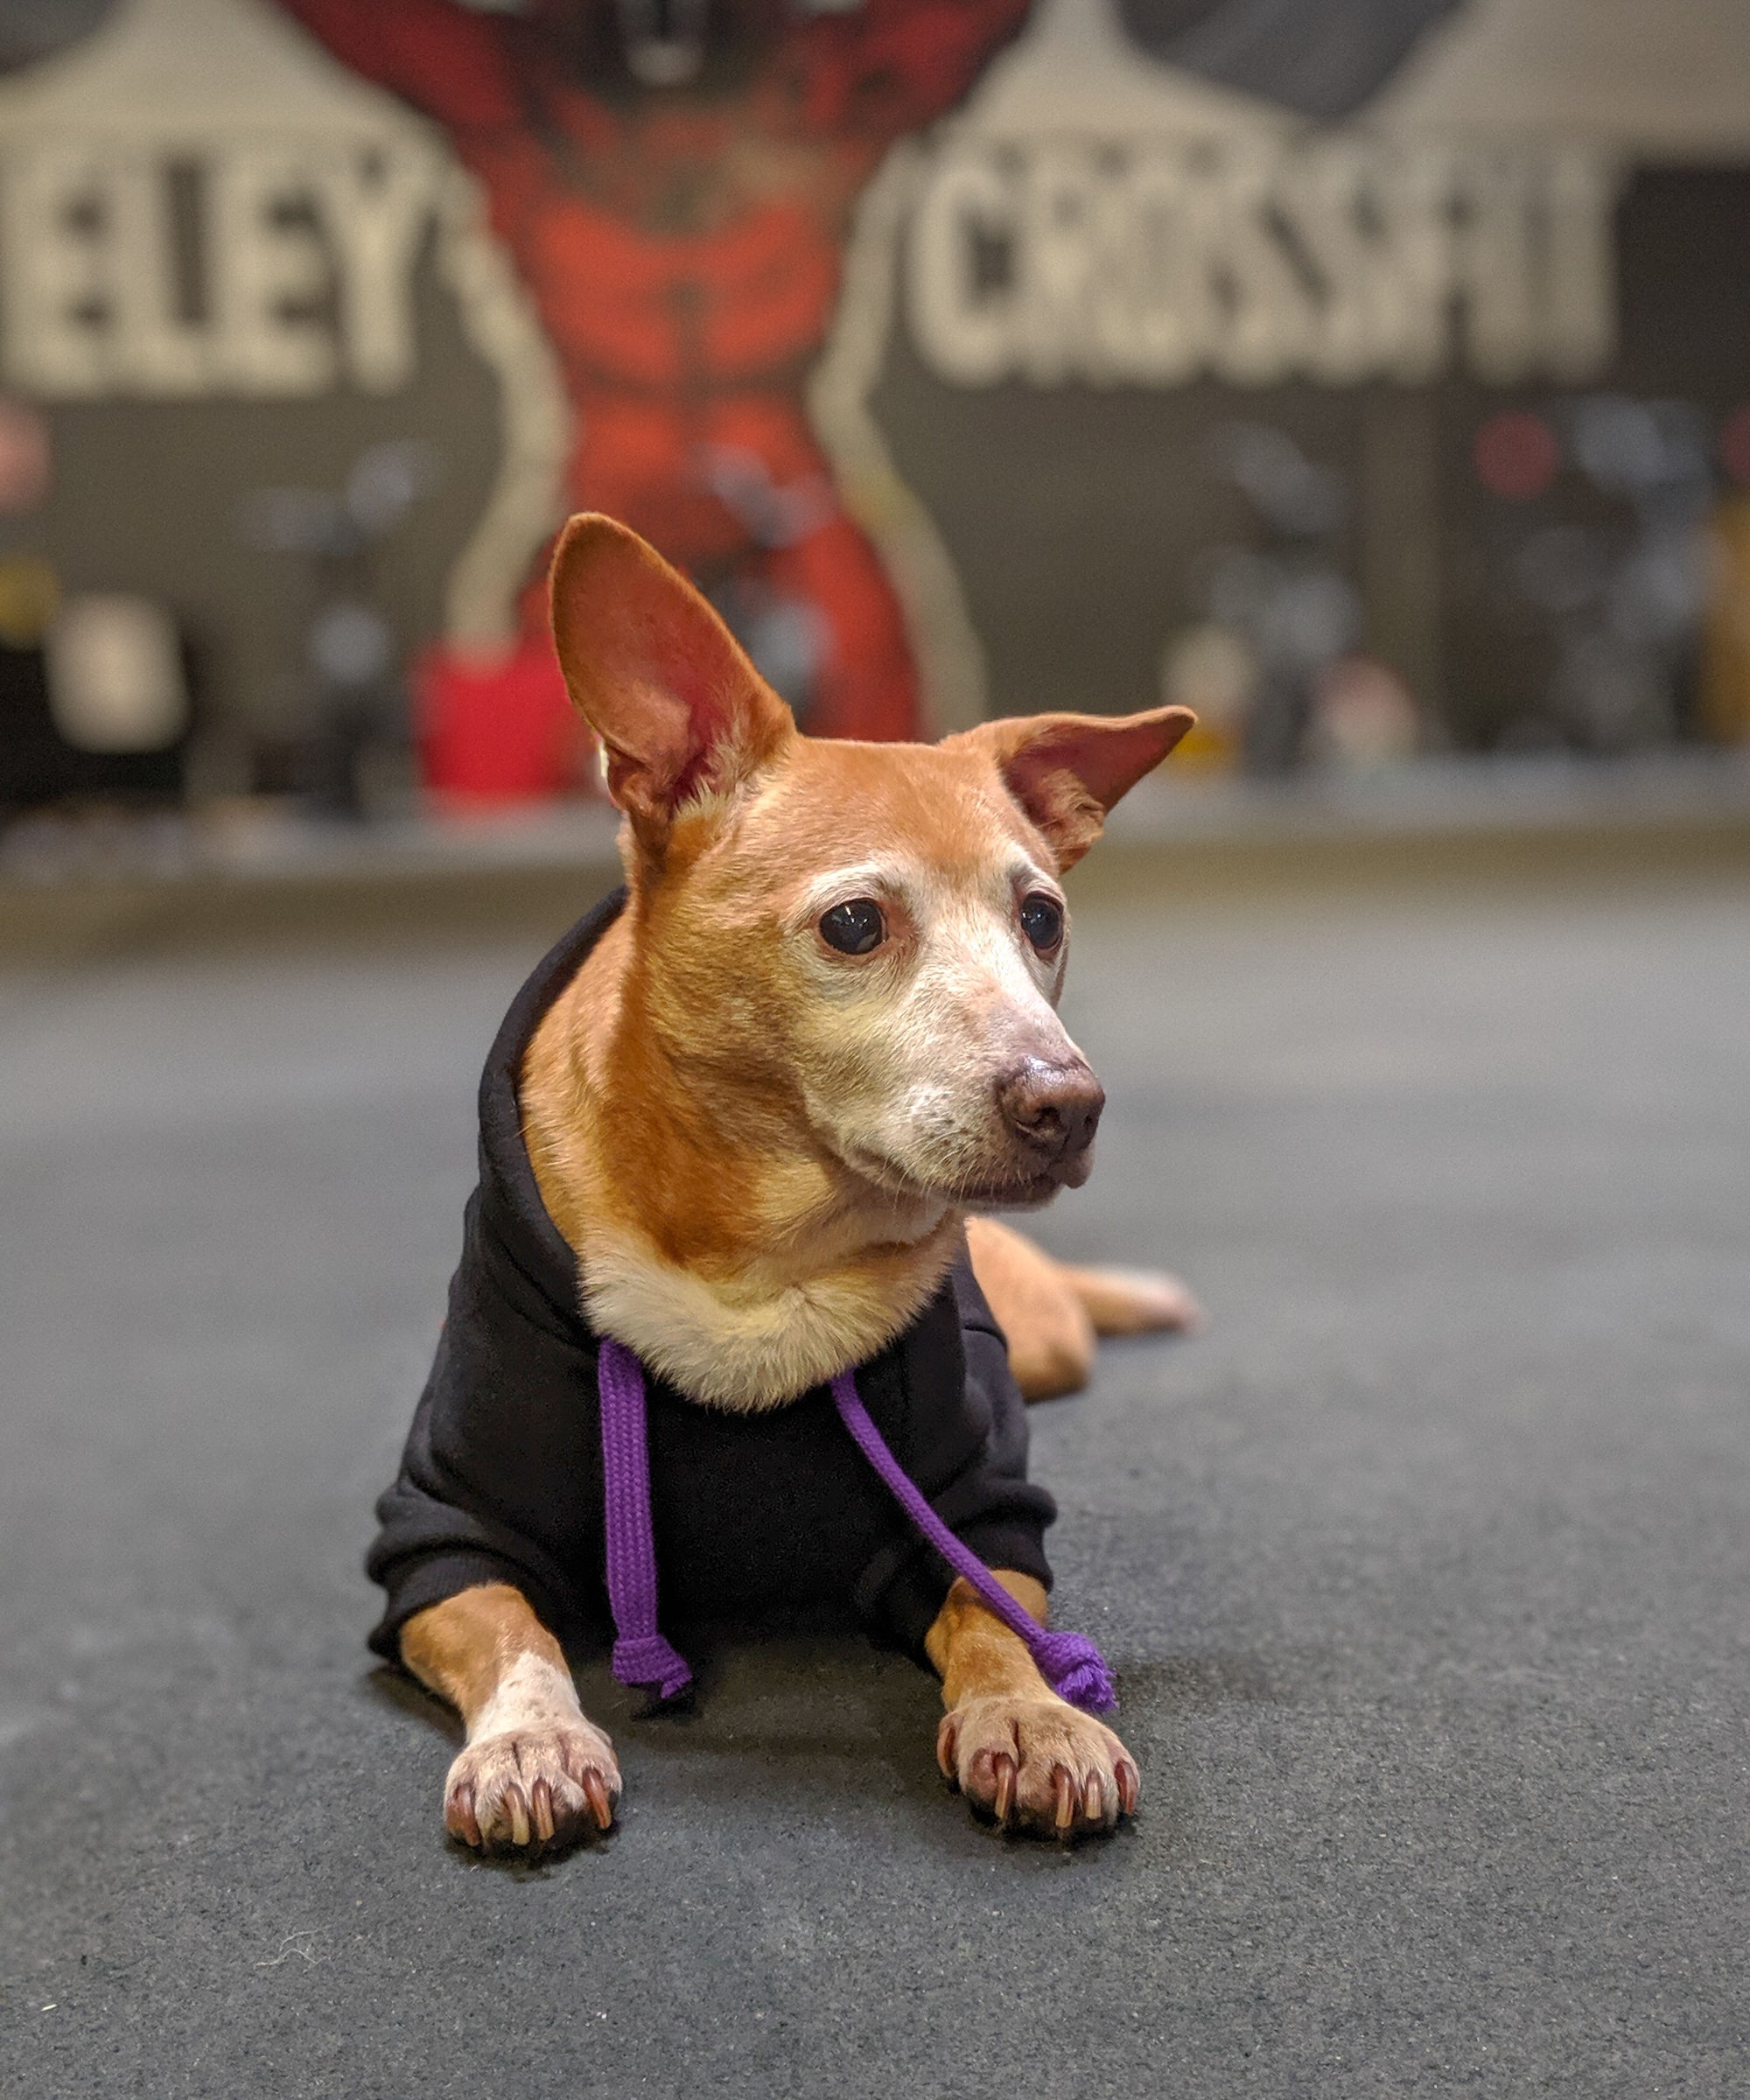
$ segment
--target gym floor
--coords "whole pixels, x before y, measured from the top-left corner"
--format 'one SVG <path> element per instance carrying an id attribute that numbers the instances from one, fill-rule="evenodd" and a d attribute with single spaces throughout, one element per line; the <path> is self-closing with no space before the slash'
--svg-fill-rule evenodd
<path id="1" fill-rule="evenodd" d="M 1184 893 L 1132 864 L 1088 890 L 1065 1007 L 1111 1099 L 1093 1182 L 1040 1222 L 1060 1252 L 1179 1267 L 1209 1308 L 1202 1338 L 1110 1347 L 1088 1394 L 1034 1410 L 1034 1469 L 1058 1494 L 1059 1608 L 1113 1658 L 1145 1791 L 1135 1825 L 1069 1852 L 979 1828 L 934 1770 L 935 1688 L 912 1662 L 833 1629 L 714 1645 L 692 1717 L 638 1720 L 597 1655 L 577 1657 L 585 1705 L 617 1738 L 627 1791 L 612 1839 L 536 1869 L 478 1862 L 444 1841 L 439 1804 L 452 1726 L 361 1646 L 374 1604 L 359 1563 L 432 1347 L 473 1163 L 472 1085 L 500 1011 L 557 924 L 169 954 L 111 949 L 0 974 L 0 1210 L 4 1457 L 0 1468 L 0 2082 L 28 2100 L 270 2096 L 872 2096 L 1726 2095 L 1750 2076 L 1750 882 L 1740 868 L 1376 886 L 1319 881 Z"/>

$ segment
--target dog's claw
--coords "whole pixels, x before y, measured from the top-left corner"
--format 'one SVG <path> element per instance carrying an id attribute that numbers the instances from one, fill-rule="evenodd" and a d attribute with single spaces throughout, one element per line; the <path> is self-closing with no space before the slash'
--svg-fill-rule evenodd
<path id="1" fill-rule="evenodd" d="M 958 1783 L 956 1760 L 958 1737 L 958 1726 L 956 1714 L 950 1713 L 944 1717 L 938 1732 L 936 1751 L 939 1766 L 946 1780 L 957 1790 Z"/>
<path id="2" fill-rule="evenodd" d="M 453 1792 L 447 1805 L 446 1824 L 452 1834 L 477 1850 L 481 1846 L 482 1839 L 476 1816 L 472 1786 L 463 1784 Z"/>
<path id="3" fill-rule="evenodd" d="M 512 1843 L 519 1849 L 526 1847 L 529 1838 L 529 1823 L 528 1804 L 520 1785 L 513 1783 L 506 1788 L 502 1805 L 510 1820 Z"/>
<path id="4" fill-rule="evenodd" d="M 1099 1825 L 1106 1821 L 1103 1789 L 1097 1776 L 1090 1775 L 1087 1781 L 1083 1794 L 1082 1813 L 1088 1824 Z"/>
<path id="5" fill-rule="evenodd" d="M 1060 1767 L 1054 1774 L 1055 1805 L 1055 1830 L 1060 1838 L 1069 1836 L 1074 1825 L 1076 1806 L 1076 1794 L 1074 1782 L 1070 1774 Z"/>
<path id="6" fill-rule="evenodd" d="M 543 1776 L 534 1782 L 530 1797 L 531 1821 L 536 1837 L 544 1844 L 553 1838 L 555 1828 L 550 1783 Z"/>
<path id="7" fill-rule="evenodd" d="M 599 1773 L 591 1770 L 585 1774 L 581 1782 L 584 1792 L 598 1828 L 604 1832 L 611 1829 L 613 1819 L 613 1804 Z"/>
<path id="8" fill-rule="evenodd" d="M 1006 1828 L 1009 1822 L 1013 1801 L 1017 1771 L 1015 1762 L 1012 1758 L 999 1754 L 994 1760 L 994 1774 L 996 1784 L 994 1812 L 997 1822 Z"/>
<path id="9" fill-rule="evenodd" d="M 1139 1776 L 1135 1767 L 1124 1759 L 1117 1762 L 1116 1773 L 1121 1813 L 1126 1816 L 1134 1815 L 1139 1795 Z"/>

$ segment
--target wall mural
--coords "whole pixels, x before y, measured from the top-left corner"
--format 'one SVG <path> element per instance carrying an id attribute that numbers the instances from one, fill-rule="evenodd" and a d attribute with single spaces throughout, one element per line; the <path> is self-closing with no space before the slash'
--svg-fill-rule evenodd
<path id="1" fill-rule="evenodd" d="M 542 632 L 538 572 L 554 522 L 573 507 L 625 516 L 696 576 L 810 729 L 873 737 L 931 732 L 1004 707 L 1147 705 L 1164 690 L 1203 709 L 1205 763 L 1368 762 L 1441 744 L 1618 749 L 1740 729 L 1750 298 L 1719 286 L 1719 260 L 1750 235 L 1750 127 L 1725 87 L 1750 37 L 1730 5 L 1698 0 L 1684 38 L 1648 48 L 1633 10 L 1593 10 L 1583 46 L 1560 27 L 1579 1 L 830 0 L 124 0 L 0 88 L 0 682 L 52 724 L 96 718 L 46 637 L 75 596 L 147 596 L 180 623 L 192 697 L 165 751 L 201 752 L 220 785 L 285 786 L 341 808 L 371 802 L 410 665 L 427 780 L 463 793 L 556 792 L 584 770 Z M 53 463 L 8 497 L 7 432 Z M 114 731 L 79 780 L 127 785 Z M 180 511 L 172 545 L 145 523 L 147 491 Z"/>

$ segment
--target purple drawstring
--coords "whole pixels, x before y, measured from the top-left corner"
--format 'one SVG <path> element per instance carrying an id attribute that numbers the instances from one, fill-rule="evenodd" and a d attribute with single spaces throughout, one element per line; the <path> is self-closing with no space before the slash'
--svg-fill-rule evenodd
<path id="1" fill-rule="evenodd" d="M 617 1634 L 612 1658 L 612 1675 L 624 1685 L 654 1685 L 661 1700 L 673 1699 L 692 1681 L 690 1667 L 659 1631 L 657 1572 L 651 1517 L 644 1376 L 635 1354 L 606 1337 L 599 1347 L 598 1375 L 604 1456 L 607 1588 Z M 972 1585 L 989 1608 L 1025 1643 L 1046 1681 L 1065 1700 L 1091 1712 L 1104 1712 L 1116 1705 L 1113 1676 L 1092 1642 L 1082 1634 L 1043 1629 L 944 1523 L 896 1460 L 860 1400 L 852 1373 L 846 1370 L 830 1382 L 836 1405 L 850 1434 L 923 1536 L 955 1572 Z"/>
<path id="2" fill-rule="evenodd" d="M 1043 1629 L 951 1531 L 896 1460 L 862 1403 L 848 1370 L 831 1381 L 832 1395 L 845 1426 L 920 1531 L 942 1557 L 977 1591 L 986 1606 L 1026 1645 L 1046 1681 L 1067 1701 L 1096 1713 L 1112 1710 L 1116 1704 L 1114 1677 L 1095 1644 L 1085 1634 Z"/>
<path id="3" fill-rule="evenodd" d="M 612 1675 L 624 1685 L 654 1684 L 661 1700 L 673 1699 L 692 1681 L 689 1664 L 659 1633 L 657 1578 L 650 1499 L 645 1384 L 641 1366 L 634 1354 L 610 1338 L 602 1339 L 598 1354 L 598 1381 L 603 1447 L 607 1589 L 617 1634 L 612 1658 Z"/>

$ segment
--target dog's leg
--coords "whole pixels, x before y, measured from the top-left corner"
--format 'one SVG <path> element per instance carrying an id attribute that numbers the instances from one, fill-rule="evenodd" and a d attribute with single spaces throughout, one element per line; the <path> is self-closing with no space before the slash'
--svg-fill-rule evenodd
<path id="1" fill-rule="evenodd" d="M 461 1712 L 467 1741 L 450 1768 L 444 1796 L 446 1828 L 457 1838 L 482 1849 L 520 1849 L 570 1838 L 592 1825 L 608 1830 L 622 1785 L 610 1740 L 584 1716 L 564 1653 L 519 1591 L 507 1584 L 492 1584 L 463 1592 L 411 1617 L 402 1631 L 401 1658 L 416 1678 Z"/>
<path id="2" fill-rule="evenodd" d="M 1025 1644 L 985 1607 L 970 1584 L 958 1579 L 926 1637 L 926 1650 L 942 1679 L 945 1714 L 939 1730 L 936 1752 L 944 1776 L 1004 1826 L 1015 1823 L 1065 1838 L 1087 1830 L 1109 1830 L 1135 1809 L 1139 1791 L 1138 1769 L 1117 1736 L 1103 1724 L 1064 1700 L 1044 1681 Z M 1046 1620 L 1046 1592 L 1034 1578 L 1014 1572 L 997 1571 L 995 1578 L 1042 1625 Z"/>
<path id="3" fill-rule="evenodd" d="M 1012 1370 L 1026 1400 L 1052 1399 L 1082 1389 L 1092 1372 L 1097 1335 L 1189 1328 L 1198 1324 L 1199 1309 L 1188 1289 L 1174 1277 L 1157 1272 L 1077 1269 L 1058 1263 L 1019 1232 L 990 1217 L 970 1217 L 967 1222 L 968 1242 L 976 1277 L 1007 1340 Z"/>

